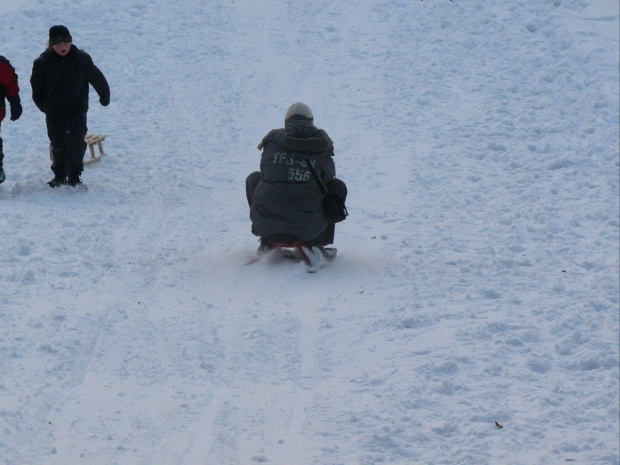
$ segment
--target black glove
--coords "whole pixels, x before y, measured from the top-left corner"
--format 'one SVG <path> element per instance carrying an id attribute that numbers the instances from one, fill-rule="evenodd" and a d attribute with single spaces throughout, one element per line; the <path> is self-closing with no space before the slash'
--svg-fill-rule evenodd
<path id="1" fill-rule="evenodd" d="M 19 95 L 17 95 L 6 99 L 9 100 L 11 117 L 10 116 L 11 121 L 15 121 L 19 119 L 23 111 Z"/>
<path id="2" fill-rule="evenodd" d="M 106 106 L 108 106 L 110 102 L 110 98 L 108 97 L 106 98 L 102 97 L 101 96 L 99 100 L 101 105 L 105 107 Z"/>

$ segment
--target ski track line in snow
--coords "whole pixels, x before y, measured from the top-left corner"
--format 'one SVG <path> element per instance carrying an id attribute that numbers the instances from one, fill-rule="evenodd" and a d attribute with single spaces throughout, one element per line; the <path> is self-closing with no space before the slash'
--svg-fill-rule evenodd
<path id="1" fill-rule="evenodd" d="M 217 432 L 208 461 L 228 463 L 247 463 L 251 460 L 258 461 L 268 460 L 280 463 L 304 463 L 303 446 L 307 439 L 308 415 L 313 409 L 313 381 L 316 377 L 317 327 L 318 321 L 314 315 L 326 311 L 310 290 L 293 289 L 293 294 L 284 293 L 282 297 L 274 296 L 285 313 L 279 314 L 257 306 L 265 292 L 270 292 L 265 283 L 283 281 L 284 288 L 291 288 L 283 274 L 292 263 L 257 263 L 242 270 L 243 274 L 257 274 L 264 265 L 270 268 L 269 274 L 256 279 L 253 285 L 229 303 L 234 308 L 247 308 L 243 315 L 226 315 L 220 326 L 230 343 L 223 346 L 234 348 L 226 357 L 227 362 L 222 365 L 226 381 L 217 391 L 214 405 L 212 401 L 204 412 L 193 449 L 188 456 L 191 460 L 206 450 L 203 446 L 211 442 L 207 437 L 208 432 Z M 220 280 L 217 261 L 211 260 L 206 272 L 217 288 Z M 296 272 L 306 276 L 303 264 L 297 262 Z M 213 415 L 212 410 L 217 410 L 214 426 L 206 426 Z M 248 279 L 240 275 L 239 282 L 246 283 Z M 202 443 L 198 436 L 204 437 Z"/>
<path id="2" fill-rule="evenodd" d="M 307 398 L 311 393 L 308 386 L 299 385 L 305 379 L 312 379 L 307 360 L 315 349 L 310 342 L 302 342 L 302 335 L 308 330 L 300 324 L 299 316 L 288 313 L 281 316 L 272 315 L 265 318 L 260 309 L 256 308 L 235 324 L 237 330 L 232 332 L 231 347 L 236 346 L 236 351 L 230 355 L 230 379 L 227 383 L 227 397 L 220 400 L 217 431 L 227 431 L 228 439 L 222 442 L 229 445 L 219 460 L 227 459 L 234 463 L 247 463 L 251 461 L 278 460 L 282 463 L 288 462 L 304 463 L 304 450 L 300 435 L 305 416 L 304 411 L 308 402 Z M 294 297 L 310 302 L 301 306 L 306 313 L 312 313 L 317 302 L 303 292 Z M 260 293 L 251 292 L 248 303 L 238 306 L 253 308 Z M 295 307 L 289 303 L 283 304 L 283 308 Z M 272 436 L 278 432 L 283 435 L 279 437 Z M 265 319 L 266 325 L 260 324 Z M 217 455 L 212 459 L 218 461 Z"/>

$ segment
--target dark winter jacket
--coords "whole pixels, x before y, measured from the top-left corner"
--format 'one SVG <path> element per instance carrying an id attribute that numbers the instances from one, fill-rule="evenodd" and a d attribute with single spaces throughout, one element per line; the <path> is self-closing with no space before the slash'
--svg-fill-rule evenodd
<path id="1" fill-rule="evenodd" d="M 6 106 L 5 99 L 10 99 L 18 96 L 19 92 L 18 77 L 14 69 L 10 64 L 8 60 L 2 56 L 0 56 L 0 122 L 3 120 L 6 114 Z"/>
<path id="2" fill-rule="evenodd" d="M 263 238 L 277 234 L 295 235 L 300 241 L 309 241 L 316 238 L 327 226 L 322 207 L 323 194 L 307 165 L 305 159 L 309 160 L 317 174 L 326 183 L 332 180 L 336 173 L 333 157 L 333 143 L 325 131 L 318 129 L 309 122 L 298 120 L 287 123 L 285 128 L 270 131 L 263 139 L 258 148 L 263 150 L 260 164 L 262 179 L 253 194 L 253 202 L 250 212 L 251 223 Z"/>
<path id="3" fill-rule="evenodd" d="M 74 113 L 85 113 L 88 109 L 89 84 L 91 84 L 99 95 L 101 104 L 105 106 L 110 102 L 110 91 L 109 86 L 103 74 L 94 64 L 91 57 L 84 51 L 72 45 L 69 53 L 63 57 L 59 55 L 51 49 L 46 50 L 34 61 L 31 79 L 33 101 L 42 112 L 67 111 Z"/>

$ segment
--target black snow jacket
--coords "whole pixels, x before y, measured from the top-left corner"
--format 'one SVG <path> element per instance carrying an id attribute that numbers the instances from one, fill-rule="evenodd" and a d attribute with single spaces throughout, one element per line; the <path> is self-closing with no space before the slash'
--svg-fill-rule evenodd
<path id="1" fill-rule="evenodd" d="M 33 101 L 42 112 L 67 111 L 78 113 L 86 113 L 88 109 L 89 84 L 93 86 L 100 98 L 100 103 L 105 106 L 110 102 L 110 91 L 108 83 L 102 72 L 95 66 L 89 54 L 73 45 L 69 53 L 64 58 L 49 48 L 34 61 L 31 78 L 32 94 Z"/>
<path id="2" fill-rule="evenodd" d="M 326 184 L 335 177 L 336 171 L 333 159 L 334 152 L 333 143 L 325 131 L 316 128 L 312 123 L 302 120 L 294 120 L 287 123 L 284 129 L 276 129 L 269 132 L 263 139 L 258 148 L 263 150 L 260 166 L 262 179 L 254 192 L 250 216 L 253 225 L 262 237 L 284 234 L 296 236 L 300 241 L 309 241 L 316 238 L 327 226 L 322 207 L 323 194 L 307 165 L 305 159 L 309 160 L 317 174 Z"/>

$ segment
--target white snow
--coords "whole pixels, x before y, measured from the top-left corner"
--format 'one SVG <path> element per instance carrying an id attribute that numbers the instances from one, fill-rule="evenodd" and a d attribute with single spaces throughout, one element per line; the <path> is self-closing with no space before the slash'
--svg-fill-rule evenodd
<path id="1" fill-rule="evenodd" d="M 3 0 L 2 4 L 0 4 L 0 14 L 5 14 L 5 13 L 20 9 L 21 8 L 26 4 L 27 0 Z"/>
<path id="2" fill-rule="evenodd" d="M 0 465 L 191 465 L 253 464 L 304 465 L 437 464 L 542 465 L 567 463 L 619 465 L 619 21 L 617 0 L 416 1 L 134 0 L 1 1 L 0 52 L 11 60 L 20 76 L 24 114 L 18 122 L 2 121 L 7 179 L 0 194 Z M 337 228 L 338 259 L 309 275 L 301 263 L 272 259 L 246 266 L 259 244 L 251 234 L 244 189 L 245 176 L 259 167 L 258 141 L 271 129 L 281 127 L 287 106 L 298 99 L 307 103 L 335 143 L 338 174 L 349 185 L 349 218 Z M 32 104 L 29 80 L 33 60 L 44 50 L 50 25 L 66 24 L 78 46 L 88 51 L 111 83 L 112 104 L 103 109 L 91 92 L 90 131 L 107 134 L 107 156 L 82 174 L 89 192 L 47 188 L 51 176 L 44 117 Z"/>

